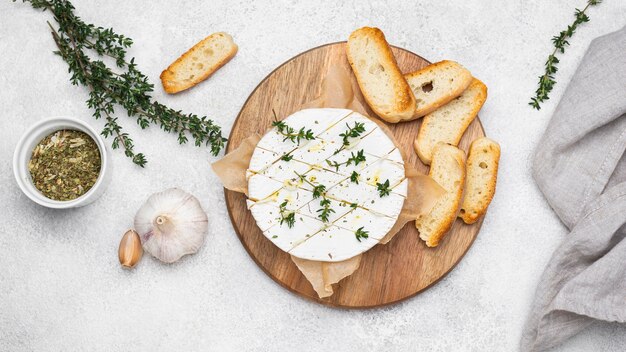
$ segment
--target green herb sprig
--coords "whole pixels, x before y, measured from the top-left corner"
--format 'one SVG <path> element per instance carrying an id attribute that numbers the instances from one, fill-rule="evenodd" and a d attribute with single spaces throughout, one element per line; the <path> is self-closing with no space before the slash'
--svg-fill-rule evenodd
<path id="1" fill-rule="evenodd" d="M 325 195 L 321 201 L 320 200 L 320 205 L 322 208 L 317 210 L 318 213 L 321 213 L 317 216 L 325 223 L 329 221 L 329 217 L 331 213 L 335 213 L 334 209 L 330 208 L 331 203 L 329 199 L 325 198 Z"/>
<path id="2" fill-rule="evenodd" d="M 360 227 L 355 233 L 356 238 L 360 243 L 362 238 L 366 240 L 369 236 L 368 231 L 363 230 L 364 228 L 365 227 Z"/>
<path id="3" fill-rule="evenodd" d="M 281 203 L 279 207 L 280 217 L 280 225 L 284 224 L 282 223 L 287 223 L 287 227 L 292 228 L 295 224 L 295 212 L 291 211 L 291 212 L 286 210 L 286 207 L 289 201 L 285 199 L 283 203 Z"/>
<path id="4" fill-rule="evenodd" d="M 127 59 L 127 49 L 134 43 L 131 39 L 116 33 L 111 28 L 107 29 L 86 23 L 74 13 L 75 8 L 69 0 L 23 0 L 36 9 L 41 9 L 50 11 L 58 25 L 56 29 L 48 22 L 53 38 L 58 49 L 55 53 L 67 63 L 71 76 L 70 80 L 73 85 L 81 85 L 89 88 L 89 98 L 86 104 L 94 110 L 93 116 L 97 119 L 104 118 L 106 122 L 101 134 L 106 137 L 113 137 L 112 149 L 123 148 L 126 156 L 139 166 L 144 167 L 147 161 L 143 153 L 135 153 L 134 142 L 118 122 L 115 112 L 115 107 L 120 106 L 126 111 L 129 117 L 134 117 L 142 130 L 152 125 L 158 125 L 166 132 L 177 133 L 179 144 L 185 144 L 190 134 L 196 146 L 210 145 L 212 154 L 217 155 L 223 147 L 226 140 L 222 135 L 220 127 L 214 124 L 212 120 L 192 114 L 186 114 L 154 101 L 150 95 L 154 88 L 145 75 L 138 70 L 134 58 Z M 122 73 L 113 72 L 103 61 L 90 58 L 88 52 L 98 57 L 107 56 L 114 60 L 117 67 Z"/>
<path id="5" fill-rule="evenodd" d="M 361 163 L 366 161 L 366 157 L 364 154 L 364 150 L 362 149 L 357 152 L 358 153 L 351 152 L 351 157 L 349 158 L 345 161 L 340 163 L 336 161 L 334 161 L 326 160 L 327 164 L 332 167 L 333 167 L 338 171 L 340 167 L 340 166 L 344 165 L 348 166 L 352 164 L 357 165 Z"/>
<path id="6" fill-rule="evenodd" d="M 549 100 L 549 94 L 556 83 L 554 76 L 558 70 L 557 65 L 560 62 L 556 55 L 559 51 L 561 54 L 565 53 L 565 47 L 569 45 L 568 39 L 572 37 L 579 25 L 588 22 L 590 20 L 586 13 L 589 7 L 599 5 L 603 0 L 588 0 L 587 4 L 583 10 L 575 9 L 575 19 L 573 23 L 567 27 L 567 29 L 560 32 L 559 35 L 553 37 L 552 41 L 555 47 L 551 55 L 549 55 L 545 65 L 545 73 L 539 77 L 539 84 L 534 97 L 532 97 L 529 103 L 533 108 L 538 110 L 542 109 L 540 105 L 546 100 Z"/>
<path id="7" fill-rule="evenodd" d="M 313 199 L 316 199 L 325 194 L 326 188 L 325 186 L 321 184 L 317 185 L 314 184 L 305 177 L 307 176 L 297 173 L 299 172 L 294 171 L 294 172 L 299 178 L 299 179 L 313 187 Z"/>
<path id="8" fill-rule="evenodd" d="M 300 145 L 301 140 L 311 140 L 315 139 L 315 138 L 311 129 L 305 130 L 303 126 L 297 133 L 294 128 L 288 125 L 283 121 L 279 121 L 276 114 L 274 110 L 272 110 L 274 116 L 274 120 L 271 125 L 276 128 L 279 134 L 283 135 L 283 142 L 289 140 L 294 143 L 297 143 L 297 145 Z"/>
<path id="9" fill-rule="evenodd" d="M 288 162 L 292 160 L 293 159 L 293 155 L 291 153 L 288 153 L 284 154 L 281 158 L 281 160 Z"/>
<path id="10" fill-rule="evenodd" d="M 340 134 L 342 138 L 342 145 L 339 149 L 335 150 L 334 154 L 336 154 L 343 150 L 350 145 L 349 138 L 356 138 L 360 136 L 365 130 L 364 123 L 356 122 L 355 121 L 355 125 L 351 128 L 347 122 L 346 125 L 349 128 L 345 132 Z"/>
<path id="11" fill-rule="evenodd" d="M 390 194 L 391 189 L 389 180 L 388 179 L 383 183 L 378 183 L 376 184 L 379 195 L 381 198 Z"/>
<path id="12" fill-rule="evenodd" d="M 319 204 L 322 208 L 318 209 L 317 212 L 320 213 L 318 216 L 323 222 L 328 222 L 331 213 L 336 213 L 334 209 L 330 208 L 331 204 L 330 200 L 326 198 L 326 189 L 325 185 L 320 184 L 316 185 L 310 181 L 306 179 L 306 176 L 300 174 L 294 171 L 299 178 L 303 181 L 310 185 L 313 189 L 313 199 L 317 199 L 321 197 L 322 199 Z"/>
<path id="13" fill-rule="evenodd" d="M 356 183 L 358 186 L 359 182 L 359 179 L 360 175 L 355 171 L 353 171 L 350 177 L 351 182 Z"/>

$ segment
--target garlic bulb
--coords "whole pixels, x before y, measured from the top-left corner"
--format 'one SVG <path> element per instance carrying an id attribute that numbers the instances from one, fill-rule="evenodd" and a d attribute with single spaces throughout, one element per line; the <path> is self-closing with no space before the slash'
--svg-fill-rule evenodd
<path id="1" fill-rule="evenodd" d="M 208 219 L 198 200 L 192 195 L 175 187 L 152 195 L 139 210 L 135 216 L 134 227 L 139 234 L 144 250 L 165 263 L 171 263 L 179 260 L 183 255 L 195 253 L 203 243 L 208 229 Z"/>

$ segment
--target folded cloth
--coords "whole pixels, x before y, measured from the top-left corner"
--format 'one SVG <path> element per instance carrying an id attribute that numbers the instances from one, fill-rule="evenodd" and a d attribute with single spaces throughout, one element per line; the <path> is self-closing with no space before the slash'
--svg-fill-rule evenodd
<path id="1" fill-rule="evenodd" d="M 618 31 L 593 40 L 556 110 L 538 146 L 533 163 L 533 176 L 552 208 L 571 232 L 554 253 L 540 280 L 533 305 L 522 336 L 521 351 L 543 351 L 564 341 L 597 320 L 626 323 L 626 210 L 626 48 L 626 26 Z"/>

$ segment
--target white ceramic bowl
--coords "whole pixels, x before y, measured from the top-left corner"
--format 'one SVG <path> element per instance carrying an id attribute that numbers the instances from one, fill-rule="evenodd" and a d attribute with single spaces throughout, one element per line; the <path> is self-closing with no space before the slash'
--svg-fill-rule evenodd
<path id="1" fill-rule="evenodd" d="M 13 165 L 14 175 L 19 186 L 26 196 L 38 204 L 49 208 L 62 209 L 80 207 L 86 205 L 96 200 L 104 191 L 110 179 L 108 152 L 103 140 L 98 133 L 85 123 L 76 119 L 65 117 L 54 117 L 42 121 L 31 127 L 22 137 L 18 143 L 14 152 Z M 28 167 L 29 162 L 34 148 L 43 138 L 56 131 L 62 129 L 71 129 L 81 131 L 90 136 L 95 142 L 99 149 L 101 158 L 101 168 L 100 173 L 96 182 L 89 191 L 77 198 L 69 201 L 58 201 L 47 198 L 37 190 L 32 181 Z"/>

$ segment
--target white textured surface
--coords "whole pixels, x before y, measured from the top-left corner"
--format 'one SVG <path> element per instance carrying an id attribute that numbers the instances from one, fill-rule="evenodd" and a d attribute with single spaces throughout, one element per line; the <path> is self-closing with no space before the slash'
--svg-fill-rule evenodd
<path id="1" fill-rule="evenodd" d="M 382 27 L 389 41 L 432 60 L 457 59 L 489 86 L 489 99 L 480 114 L 489 136 L 499 141 L 503 149 L 498 191 L 479 237 L 461 264 L 435 287 L 403 303 L 382 309 L 355 311 L 332 309 L 299 298 L 274 283 L 249 258 L 232 230 L 224 204 L 222 189 L 209 168 L 209 151 L 176 144 L 176 138 L 153 128 L 142 132 L 124 115 L 120 119 L 150 160 L 146 170 L 135 167 L 118 152 L 113 153 L 114 176 L 105 195 L 89 207 L 68 211 L 51 211 L 32 204 L 17 188 L 10 168 L 13 149 L 23 131 L 41 118 L 52 115 L 76 116 L 100 128 L 85 105 L 86 90 L 69 85 L 66 65 L 51 52 L 54 48 L 45 21 L 51 18 L 22 4 L 0 2 L 0 125 L 0 327 L 0 351 L 229 350 L 343 350 L 517 351 L 520 334 L 541 271 L 566 231 L 537 191 L 529 172 L 530 155 L 568 81 L 592 38 L 620 28 L 625 24 L 626 4 L 619 0 L 608 0 L 590 12 L 592 22 L 580 28 L 562 61 L 552 100 L 538 113 L 526 106 L 551 45 L 549 40 L 571 21 L 574 6 L 584 6 L 584 0 L 532 1 L 451 1 L 387 4 L 381 1 L 315 2 L 188 1 L 184 2 L 110 1 L 76 1 L 77 13 L 87 21 L 112 28 L 136 40 L 129 54 L 136 57 L 140 69 L 158 84 L 158 74 L 178 55 L 210 32 L 228 31 L 241 48 L 235 59 L 208 81 L 186 93 L 167 97 L 157 84 L 155 97 L 174 107 L 211 116 L 223 126 L 226 134 L 248 94 L 273 68 L 299 52 L 321 44 L 345 39 L 352 30 L 365 24 Z M 151 193 L 176 185 L 195 194 L 207 210 L 211 224 L 207 243 L 200 252 L 173 265 L 163 265 L 148 257 L 133 271 L 122 270 L 117 261 L 118 241 L 132 222 L 135 211 Z M 596 324 L 555 351 L 622 351 L 626 343 L 626 327 L 615 324 Z"/>

